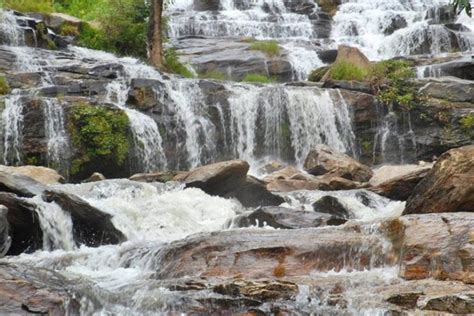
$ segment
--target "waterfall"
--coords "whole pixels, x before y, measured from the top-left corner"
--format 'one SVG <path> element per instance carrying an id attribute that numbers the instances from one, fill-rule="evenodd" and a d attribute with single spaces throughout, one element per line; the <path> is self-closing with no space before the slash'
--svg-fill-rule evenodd
<path id="1" fill-rule="evenodd" d="M 24 104 L 22 100 L 22 96 L 13 90 L 12 94 L 5 98 L 5 108 L 2 114 L 3 140 L 3 159 L 5 165 L 17 165 L 22 163 L 22 152 L 21 148 L 22 142 L 23 120 L 23 110 Z"/>
<path id="2" fill-rule="evenodd" d="M 293 42 L 288 42 L 287 44 L 283 44 L 282 47 L 287 51 L 288 55 L 288 60 L 292 66 L 294 73 L 293 80 L 306 80 L 311 71 L 320 67 L 324 65 L 317 54 L 315 47 L 311 47 L 298 46 Z"/>
<path id="3" fill-rule="evenodd" d="M 67 175 L 69 166 L 69 161 L 70 149 L 69 138 L 66 132 L 63 105 L 56 99 L 44 98 L 44 112 L 46 136 L 48 141 L 47 145 L 48 151 L 48 164 L 49 166 L 62 172 Z"/>
<path id="4" fill-rule="evenodd" d="M 167 164 L 162 145 L 162 138 L 156 123 L 152 118 L 136 110 L 132 109 L 126 107 L 126 101 L 128 96 L 129 86 L 126 82 L 114 81 L 107 85 L 106 102 L 114 104 L 125 112 L 129 120 L 131 130 L 134 142 L 134 152 L 137 161 L 133 162 L 138 166 L 137 171 L 146 171 L 150 172 L 165 169 Z"/>
<path id="5" fill-rule="evenodd" d="M 10 11 L 0 10 L 0 44 L 6 45 L 17 46 L 24 45 L 25 40 L 24 37 L 24 30 L 17 24 L 15 15 Z"/>

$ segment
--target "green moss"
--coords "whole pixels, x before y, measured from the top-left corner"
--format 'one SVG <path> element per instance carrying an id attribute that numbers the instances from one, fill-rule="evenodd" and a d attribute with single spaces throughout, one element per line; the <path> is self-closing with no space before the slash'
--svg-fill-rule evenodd
<path id="1" fill-rule="evenodd" d="M 330 78 L 336 80 L 353 80 L 362 81 L 366 79 L 368 74 L 367 70 L 359 67 L 349 62 L 341 61 L 334 64 L 330 67 L 329 74 Z"/>
<path id="2" fill-rule="evenodd" d="M 213 70 L 199 75 L 199 78 L 204 79 L 225 80 L 229 80 L 228 79 L 227 75 L 221 72 L 216 70 Z"/>
<path id="3" fill-rule="evenodd" d="M 60 28 L 60 35 L 65 36 L 79 36 L 80 34 L 79 26 L 66 23 L 63 23 Z"/>
<path id="4" fill-rule="evenodd" d="M 275 81 L 275 80 L 266 76 L 258 74 L 247 74 L 243 79 L 242 81 L 244 82 L 257 83 L 274 83 Z"/>
<path id="5" fill-rule="evenodd" d="M 462 130 L 467 133 L 473 133 L 474 131 L 474 114 L 469 114 L 461 118 L 459 122 L 460 122 Z"/>
<path id="6" fill-rule="evenodd" d="M 5 95 L 9 93 L 10 93 L 10 88 L 5 76 L 0 76 L 0 95 Z"/>
<path id="7" fill-rule="evenodd" d="M 317 82 L 321 81 L 324 76 L 328 71 L 331 68 L 327 66 L 325 67 L 321 67 L 314 70 L 310 73 L 308 77 L 308 81 Z"/>
<path id="8" fill-rule="evenodd" d="M 278 42 L 274 40 L 264 40 L 260 41 L 255 41 L 251 43 L 250 48 L 251 50 L 255 50 L 260 51 L 264 53 L 269 57 L 278 56 L 280 55 L 280 48 Z"/>
<path id="9" fill-rule="evenodd" d="M 73 175 L 81 170 L 81 166 L 86 162 L 98 159 L 112 159 L 115 164 L 122 165 L 127 157 L 129 146 L 128 130 L 129 122 L 127 115 L 122 110 L 108 108 L 101 106 L 94 106 L 87 104 L 79 104 L 73 107 L 70 120 L 69 129 L 74 146 L 80 151 L 80 157 L 73 160 L 71 171 Z"/>
<path id="10" fill-rule="evenodd" d="M 28 156 L 30 157 L 25 157 L 25 164 L 28 165 L 40 165 L 39 161 L 41 160 L 36 156 Z"/>
<path id="11" fill-rule="evenodd" d="M 172 73 L 178 74 L 184 77 L 189 78 L 193 78 L 194 74 L 185 66 L 187 65 L 182 64 L 179 60 L 178 54 L 174 48 L 170 48 L 165 51 L 164 56 L 164 63 L 163 65 L 165 70 Z"/>

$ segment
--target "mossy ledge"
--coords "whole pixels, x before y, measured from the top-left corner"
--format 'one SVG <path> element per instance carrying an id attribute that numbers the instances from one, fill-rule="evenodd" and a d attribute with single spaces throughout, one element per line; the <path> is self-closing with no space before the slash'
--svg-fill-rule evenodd
<path id="1" fill-rule="evenodd" d="M 105 175 L 110 174 L 119 175 L 128 173 L 127 160 L 131 142 L 131 136 L 129 126 L 129 120 L 125 112 L 119 109 L 109 107 L 101 105 L 94 105 L 86 103 L 77 103 L 69 110 L 68 128 L 75 151 L 74 157 L 71 163 L 71 174 L 73 178 L 79 179 L 83 178 L 96 171 L 104 173 Z"/>

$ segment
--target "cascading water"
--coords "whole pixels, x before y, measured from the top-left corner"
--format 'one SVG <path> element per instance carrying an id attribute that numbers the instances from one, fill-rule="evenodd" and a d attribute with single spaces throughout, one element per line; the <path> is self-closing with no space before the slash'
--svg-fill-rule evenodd
<path id="1" fill-rule="evenodd" d="M 48 140 L 47 149 L 48 147 L 48 164 L 55 169 L 62 171 L 66 176 L 69 168 L 69 158 L 70 146 L 68 134 L 66 132 L 66 127 L 63 106 L 57 99 L 46 99 L 44 101 L 44 108 L 45 124 L 46 136 Z"/>
<path id="2" fill-rule="evenodd" d="M 22 96 L 13 90 L 12 94 L 5 99 L 5 108 L 2 114 L 3 146 L 3 162 L 7 165 L 14 165 L 22 163 L 22 153 L 21 148 L 23 124 L 23 105 Z"/>

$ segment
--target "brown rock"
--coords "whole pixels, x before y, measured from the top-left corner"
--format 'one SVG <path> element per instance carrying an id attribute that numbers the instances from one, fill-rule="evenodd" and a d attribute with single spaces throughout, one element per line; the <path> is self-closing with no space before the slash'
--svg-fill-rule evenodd
<path id="1" fill-rule="evenodd" d="M 414 189 L 407 202 L 404 214 L 425 213 L 456 212 L 474 212 L 474 145 L 470 145 L 448 151 L 442 155 L 427 175 L 420 182 Z"/>
<path id="2" fill-rule="evenodd" d="M 369 69 L 371 66 L 370 62 L 368 59 L 358 48 L 345 45 L 340 45 L 338 46 L 338 50 L 337 57 L 335 63 L 340 62 L 348 62 L 359 67 L 360 68 L 365 69 Z"/>
<path id="3" fill-rule="evenodd" d="M 278 179 L 271 182 L 267 184 L 267 190 L 274 192 L 289 192 L 299 190 L 321 190 L 325 191 L 342 190 L 348 190 L 358 188 L 360 185 L 360 183 L 356 182 L 343 178 L 337 176 L 327 175 L 317 177 L 309 175 L 305 175 L 302 179 L 298 176 L 299 177 L 294 176 L 289 179 Z"/>
<path id="4" fill-rule="evenodd" d="M 94 172 L 90 177 L 82 181 L 83 183 L 96 182 L 106 180 L 106 177 L 102 174 L 98 172 Z"/>
<path id="5" fill-rule="evenodd" d="M 441 214 L 429 214 L 404 216 L 399 219 L 403 226 L 403 234 L 393 239 L 399 241 L 401 246 L 400 253 L 400 276 L 408 280 L 432 278 L 443 280 L 457 280 L 474 284 L 474 213 L 443 213 Z"/>
<path id="6" fill-rule="evenodd" d="M 214 287 L 213 291 L 220 294 L 232 296 L 239 296 L 241 295 L 253 299 L 267 301 L 281 299 L 289 299 L 298 293 L 298 286 L 295 284 L 290 282 L 271 280 L 273 281 L 251 281 L 240 279 L 236 279 L 229 283 L 225 284 L 220 284 Z"/>
<path id="7" fill-rule="evenodd" d="M 321 175 L 329 173 L 334 176 L 338 176 L 350 180 L 361 182 L 369 181 L 373 174 L 370 168 L 358 162 L 347 155 L 342 153 L 338 153 L 325 145 L 318 145 L 316 148 L 310 151 L 305 161 L 304 166 L 305 170 L 311 174 L 316 175 Z"/>
<path id="8" fill-rule="evenodd" d="M 187 174 L 186 172 L 176 171 L 166 171 L 166 172 L 144 173 L 137 174 L 133 175 L 128 179 L 130 180 L 140 182 L 149 182 L 147 183 L 156 182 L 164 183 L 166 182 L 175 180 L 175 178 L 179 178 L 179 177 Z"/>
<path id="9" fill-rule="evenodd" d="M 387 181 L 383 182 L 376 186 L 368 189 L 378 194 L 394 200 L 407 200 L 412 193 L 417 184 L 428 174 L 430 168 L 421 168 L 423 169 L 416 170 L 407 174 L 392 178 Z"/>
<path id="10" fill-rule="evenodd" d="M 14 193 L 24 197 L 32 197 L 43 192 L 46 188 L 46 186 L 30 177 L 21 174 L 4 171 L 0 170 L 0 191 L 2 191 Z"/>
<path id="11" fill-rule="evenodd" d="M 474 313 L 474 290 L 473 292 L 446 295 L 432 296 L 425 297 L 419 304 L 420 309 L 425 310 L 429 310 L 452 313 L 455 314 L 470 314 Z"/>

